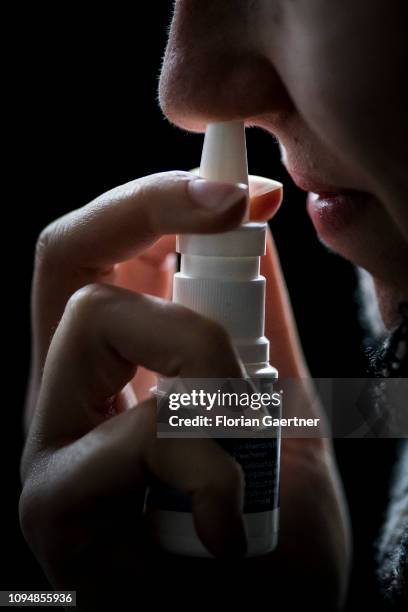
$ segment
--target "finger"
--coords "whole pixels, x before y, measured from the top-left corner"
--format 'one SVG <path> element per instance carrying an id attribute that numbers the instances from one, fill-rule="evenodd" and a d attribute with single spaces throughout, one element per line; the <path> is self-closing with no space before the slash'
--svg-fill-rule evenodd
<path id="1" fill-rule="evenodd" d="M 304 357 L 290 300 L 271 232 L 267 233 L 267 251 L 261 262 L 261 273 L 266 277 L 265 334 L 270 339 L 270 363 L 278 369 L 280 382 L 285 394 L 285 416 L 320 417 L 319 428 L 316 432 L 316 438 L 309 438 L 309 443 L 319 445 L 327 434 L 326 420 L 322 411 L 320 399 L 315 389 Z M 304 441 L 299 439 L 292 441 L 296 444 Z M 284 445 L 290 444 L 290 440 L 285 440 Z"/>
<path id="2" fill-rule="evenodd" d="M 205 181 L 184 172 L 168 172 L 142 178 L 112 190 L 81 209 L 72 212 L 53 223 L 44 230 L 38 242 L 33 287 L 33 355 L 29 402 L 35 399 L 41 372 L 51 337 L 57 325 L 69 296 L 82 286 L 103 279 L 108 283 L 114 280 L 114 263 L 127 260 L 150 245 L 162 235 L 188 232 L 201 233 L 218 232 L 234 228 L 244 216 L 247 190 L 245 186 Z"/>
<path id="3" fill-rule="evenodd" d="M 76 288 L 99 279 L 102 275 L 110 272 L 114 264 L 127 260 L 150 245 L 162 235 L 187 232 L 202 233 L 217 232 L 232 228 L 238 224 L 244 213 L 245 208 L 246 190 L 243 186 L 205 181 L 181 172 L 169 172 L 142 178 L 112 190 L 84 207 L 59 219 L 46 228 L 39 239 L 37 250 L 37 266 L 34 286 L 36 295 L 41 303 L 41 297 L 47 304 L 47 309 L 37 308 L 39 323 L 45 334 L 55 324 L 61 314 L 67 298 Z M 55 296 L 55 300 L 50 299 L 50 292 Z M 47 287 L 53 290 L 47 293 Z"/>
<path id="4" fill-rule="evenodd" d="M 169 235 L 161 238 L 148 249 L 134 258 L 117 266 L 115 276 L 115 285 L 142 293 L 170 300 L 172 294 L 173 276 L 176 271 L 177 257 L 175 253 L 175 235 Z M 132 385 L 139 399 L 143 400 L 151 395 L 151 388 L 155 386 L 157 377 L 155 373 L 144 368 L 139 367 L 133 380 Z"/>
<path id="5" fill-rule="evenodd" d="M 282 201 L 283 193 L 283 187 L 282 183 L 265 177 L 253 175 L 249 175 L 250 218 L 257 221 L 266 221 L 271 219 L 277 211 Z M 160 266 L 169 254 L 174 253 L 175 249 L 175 235 L 166 235 L 158 240 L 142 253 L 137 256 L 140 260 L 154 266 Z M 120 265 L 132 264 L 133 260 L 131 260 Z M 190 172 L 195 173 L 198 169 L 195 168 Z M 140 291 L 139 287 L 135 287 L 136 290 Z"/>
<path id="6" fill-rule="evenodd" d="M 73 517 L 91 504 L 131 491 L 142 500 L 144 496 L 145 488 L 153 478 L 192 496 L 192 508 L 197 531 L 204 545 L 216 556 L 243 555 L 246 549 L 246 535 L 242 517 L 243 495 L 243 476 L 240 466 L 220 446 L 210 439 L 184 440 L 157 439 L 156 434 L 156 410 L 155 401 L 151 399 L 136 408 L 105 421 L 81 438 L 52 453 L 52 477 L 41 480 L 36 469 L 34 498 L 36 515 L 41 514 L 47 518 L 48 527 L 56 521 L 71 525 Z M 30 499 L 31 474 L 27 471 L 24 477 L 26 483 L 24 495 L 26 501 Z M 135 532 L 141 517 L 142 503 L 133 518 Z M 41 499 L 46 499 L 45 508 L 41 508 Z M 42 459 L 47 452 L 46 446 L 41 453 Z M 31 469 L 37 462 L 30 460 Z M 25 513 L 31 514 L 28 506 Z"/>
<path id="7" fill-rule="evenodd" d="M 301 346 L 286 284 L 284 279 L 275 245 L 270 231 L 268 231 L 266 255 L 261 260 L 261 272 L 266 278 L 266 290 L 265 309 L 266 313 L 265 324 L 265 334 L 271 341 L 271 351 L 270 360 L 278 369 L 281 376 L 287 378 L 307 377 L 307 369 Z"/>
<path id="8" fill-rule="evenodd" d="M 247 190 L 244 185 L 207 181 L 183 172 L 174 171 L 147 176 L 116 188 L 104 194 L 86 206 L 74 211 L 52 223 L 44 232 L 40 248 L 53 247 L 52 256 L 66 264 L 67 254 L 71 259 L 70 264 L 83 268 L 102 270 L 118 262 L 127 260 L 165 234 L 186 233 L 215 233 L 224 231 L 238 224 L 244 213 Z"/>
<path id="9" fill-rule="evenodd" d="M 167 235 L 162 237 L 136 257 L 117 266 L 115 278 L 115 284 L 143 293 L 164 297 L 169 297 L 171 292 L 171 280 L 175 262 L 172 256 L 175 251 L 175 235 Z M 270 219 L 278 210 L 282 200 L 283 184 L 264 177 L 250 175 L 249 180 L 250 208 L 250 219 L 258 221 L 265 221 Z"/>
<path id="10" fill-rule="evenodd" d="M 115 407 L 113 403 L 116 396 L 133 377 L 137 366 L 140 365 L 168 377 L 242 377 L 243 371 L 227 334 L 221 326 L 181 306 L 108 285 L 89 285 L 76 292 L 70 300 L 50 346 L 45 366 L 40 396 L 41 413 L 36 415 L 37 427 L 41 428 L 41 437 L 54 443 L 58 440 L 76 439 L 111 414 Z"/>
<path id="11" fill-rule="evenodd" d="M 262 176 L 249 174 L 248 178 L 250 205 L 250 219 L 258 221 L 266 221 L 271 219 L 277 211 L 282 201 L 283 193 L 283 185 L 278 181 Z M 200 167 L 196 167 L 190 170 L 191 174 L 199 175 Z"/>
<path id="12" fill-rule="evenodd" d="M 59 514 L 82 508 L 87 501 L 136 484 L 145 486 L 145 469 L 171 485 L 192 495 L 194 514 L 198 532 L 204 543 L 213 554 L 243 553 L 245 549 L 245 532 L 242 520 L 242 476 L 239 468 L 230 456 L 210 440 L 175 442 L 155 439 L 155 405 L 150 402 L 108 419 L 112 401 L 132 377 L 136 366 L 140 363 L 167 376 L 200 377 L 241 377 L 243 373 L 227 335 L 220 326 L 182 307 L 113 287 L 100 285 L 83 288 L 71 299 L 61 322 L 53 338 L 47 358 L 38 406 L 29 434 L 23 464 L 23 479 L 30 481 L 32 469 L 36 470 L 34 457 L 45 458 L 51 449 L 53 482 L 39 483 L 36 475 L 36 488 L 45 487 L 54 501 L 54 510 Z"/>
<path id="13" fill-rule="evenodd" d="M 172 280 L 175 270 L 176 260 L 174 256 L 175 246 L 175 235 L 168 235 L 161 238 L 150 247 L 131 260 L 118 265 L 116 270 L 115 283 L 120 286 L 132 289 L 139 292 L 170 299 L 172 290 Z M 271 218 L 278 210 L 282 200 L 282 183 L 258 176 L 250 175 L 249 180 L 249 191 L 251 195 L 250 206 L 250 216 L 253 221 L 265 221 Z M 146 370 L 139 368 L 133 383 L 138 395 L 142 399 L 148 396 L 150 389 L 155 383 L 155 374 Z"/>
<path id="14" fill-rule="evenodd" d="M 280 182 L 260 176 L 249 175 L 249 191 L 251 207 L 250 208 L 250 219 L 258 221 L 268 221 L 275 215 L 279 208 L 282 201 L 283 193 L 283 186 Z"/>
<path id="15" fill-rule="evenodd" d="M 170 245 L 167 248 L 168 252 L 153 251 L 153 247 L 133 259 L 116 266 L 114 284 L 124 288 L 131 289 L 136 292 L 152 295 L 163 298 L 170 299 L 172 290 L 172 279 L 176 270 L 177 258 L 174 248 L 171 252 Z M 175 243 L 175 236 L 171 242 Z"/>
<path id="16" fill-rule="evenodd" d="M 187 440 L 157 439 L 146 447 L 145 461 L 150 471 L 166 484 L 192 496 L 192 503 L 195 525 L 198 533 L 205 546 L 215 555 L 226 554 L 243 555 L 246 549 L 246 541 L 245 530 L 242 518 L 244 481 L 241 467 L 221 447 L 212 440 L 204 439 Z"/>

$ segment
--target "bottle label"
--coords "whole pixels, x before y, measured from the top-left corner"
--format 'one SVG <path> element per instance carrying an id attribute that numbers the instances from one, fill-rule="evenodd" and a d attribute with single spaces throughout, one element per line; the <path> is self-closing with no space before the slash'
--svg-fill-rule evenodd
<path id="1" fill-rule="evenodd" d="M 279 507 L 279 448 L 280 442 L 279 438 L 232 438 L 216 440 L 224 449 L 230 453 L 241 466 L 245 477 L 244 513 L 250 513 L 270 511 Z M 150 488 L 146 503 L 151 507 L 155 507 L 164 510 L 183 512 L 192 512 L 191 497 L 161 483 L 157 482 Z"/>
<path id="2" fill-rule="evenodd" d="M 280 430 L 275 428 L 273 435 L 254 437 L 246 437 L 214 438 L 215 442 L 221 445 L 241 466 L 244 476 L 245 483 L 244 498 L 244 513 L 253 513 L 271 511 L 279 508 L 280 434 Z M 157 481 L 151 487 L 148 492 L 146 503 L 149 507 L 164 510 L 192 513 L 191 496 Z M 257 390 L 271 394 L 276 380 L 268 377 L 262 378 L 251 377 L 251 380 Z M 276 416 L 281 416 L 281 406 L 274 409 Z"/>

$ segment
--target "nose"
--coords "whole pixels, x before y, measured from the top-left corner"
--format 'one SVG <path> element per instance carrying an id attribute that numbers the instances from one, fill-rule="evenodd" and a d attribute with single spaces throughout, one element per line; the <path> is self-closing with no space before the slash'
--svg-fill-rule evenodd
<path id="1" fill-rule="evenodd" d="M 240 119 L 250 124 L 256 124 L 259 115 L 268 115 L 269 123 L 278 122 L 293 109 L 293 104 L 273 64 L 273 60 L 265 53 L 262 38 L 256 31 L 259 26 L 259 15 L 255 17 L 248 8 L 251 3 L 246 0 L 225 0 L 218 2 L 211 0 L 179 0 L 176 4 L 159 81 L 159 102 L 163 112 L 172 123 L 190 131 L 203 131 L 207 122 Z"/>

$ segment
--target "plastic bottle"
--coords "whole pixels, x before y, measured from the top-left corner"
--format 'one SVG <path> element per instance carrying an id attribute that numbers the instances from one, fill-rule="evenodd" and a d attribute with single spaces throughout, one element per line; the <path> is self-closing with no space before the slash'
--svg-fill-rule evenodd
<path id="1" fill-rule="evenodd" d="M 266 223 L 245 222 L 236 230 L 214 235 L 180 235 L 177 239 L 177 250 L 181 255 L 180 271 L 174 276 L 173 300 L 221 323 L 229 333 L 249 376 L 256 387 L 264 392 L 271 392 L 278 375 L 277 370 L 269 364 L 269 341 L 264 335 L 265 303 L 265 278 L 260 275 L 260 257 L 265 254 Z M 245 475 L 245 493 L 244 514 L 248 543 L 247 557 L 265 554 L 275 549 L 278 533 L 280 432 L 273 438 L 254 438 L 218 440 L 241 465 Z M 166 551 L 182 555 L 206 557 L 211 556 L 201 542 L 195 531 L 189 501 L 186 497 L 164 486 L 157 486 L 148 493 L 146 513 L 154 538 Z M 238 121 L 209 124 L 206 129 L 199 176 L 212 180 L 248 184 L 246 145 L 244 124 Z"/>

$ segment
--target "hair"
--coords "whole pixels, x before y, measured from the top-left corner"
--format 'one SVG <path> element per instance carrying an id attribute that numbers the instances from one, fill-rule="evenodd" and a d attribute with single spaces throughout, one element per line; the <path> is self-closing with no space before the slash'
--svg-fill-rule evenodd
<path id="1" fill-rule="evenodd" d="M 378 576 L 384 596 L 395 606 L 407 607 L 408 599 L 408 439 L 401 440 L 399 458 L 395 467 L 393 476 L 389 502 L 383 526 L 376 545 L 376 552 L 378 567 Z M 369 351 L 369 366 L 372 373 L 377 377 L 391 377 L 406 378 L 408 374 L 408 303 L 404 302 L 400 304 L 401 323 L 376 347 Z M 381 397 L 381 408 L 392 418 L 395 411 L 385 393 Z"/>
<path id="2" fill-rule="evenodd" d="M 375 376 L 379 377 L 394 378 L 392 377 L 404 378 L 408 376 L 408 302 L 402 302 L 399 306 L 399 311 L 401 318 L 400 323 L 383 339 L 379 342 L 377 346 L 371 348 L 367 351 L 369 359 L 369 369 Z"/>

